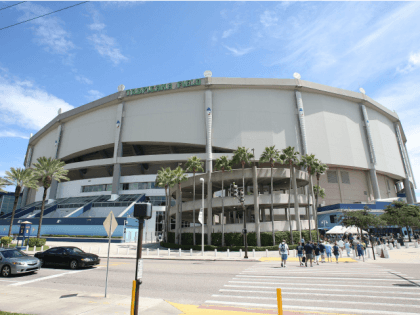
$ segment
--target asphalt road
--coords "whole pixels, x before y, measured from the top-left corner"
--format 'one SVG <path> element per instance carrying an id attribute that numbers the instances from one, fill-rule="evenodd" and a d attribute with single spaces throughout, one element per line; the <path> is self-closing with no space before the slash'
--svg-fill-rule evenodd
<path id="1" fill-rule="evenodd" d="M 379 265 L 360 262 L 354 263 L 326 263 L 312 267 L 301 267 L 295 262 L 289 261 L 287 268 L 281 268 L 278 261 L 258 262 L 234 261 L 206 261 L 144 260 L 143 283 L 140 290 L 141 297 L 160 298 L 181 304 L 228 306 L 250 308 L 276 309 L 276 288 L 282 288 L 284 310 L 311 311 L 346 314 L 356 314 L 407 315 L 420 314 L 420 270 L 418 264 L 387 264 Z M 105 285 L 106 259 L 99 267 L 74 271 L 60 268 L 44 268 L 36 274 L 14 276 L 8 279 L 0 278 L 0 290 L 7 290 L 7 286 L 34 288 L 67 289 L 75 293 L 84 292 L 103 294 Z M 110 259 L 108 293 L 130 296 L 132 282 L 135 271 L 135 259 Z"/>

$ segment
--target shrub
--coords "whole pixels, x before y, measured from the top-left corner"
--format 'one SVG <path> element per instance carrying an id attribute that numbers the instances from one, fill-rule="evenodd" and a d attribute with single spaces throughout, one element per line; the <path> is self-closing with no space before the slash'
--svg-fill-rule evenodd
<path id="1" fill-rule="evenodd" d="M 5 236 L 3 237 L 2 237 L 0 241 L 3 246 L 10 244 L 12 241 L 12 237 Z"/>
<path id="2" fill-rule="evenodd" d="M 45 245 L 46 243 L 46 239 L 44 238 L 29 238 L 29 242 L 28 240 L 25 241 L 25 245 L 28 245 L 30 247 L 40 247 Z"/>

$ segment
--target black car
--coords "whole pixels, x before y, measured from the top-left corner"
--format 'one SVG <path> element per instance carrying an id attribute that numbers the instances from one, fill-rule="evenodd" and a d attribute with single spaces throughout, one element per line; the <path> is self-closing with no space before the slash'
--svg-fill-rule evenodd
<path id="1" fill-rule="evenodd" d="M 36 253 L 35 256 L 37 258 L 41 261 L 41 266 L 51 265 L 55 265 L 69 267 L 72 269 L 76 269 L 80 267 L 87 267 L 97 265 L 101 262 L 98 256 L 94 254 L 86 253 L 82 250 L 76 247 L 66 246 L 68 247 L 55 247 L 45 251 Z"/>

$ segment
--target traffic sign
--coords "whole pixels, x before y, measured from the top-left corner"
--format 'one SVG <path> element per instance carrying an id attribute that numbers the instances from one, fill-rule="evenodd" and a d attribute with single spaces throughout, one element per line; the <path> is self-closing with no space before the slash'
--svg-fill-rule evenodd
<path id="1" fill-rule="evenodd" d="M 200 209 L 198 220 L 201 224 L 204 224 L 204 210 L 205 209 L 201 208 Z"/>
<path id="2" fill-rule="evenodd" d="M 143 272 L 143 259 L 139 259 L 138 262 L 137 277 L 138 280 L 142 278 Z"/>
<path id="3" fill-rule="evenodd" d="M 103 225 L 105 229 L 108 236 L 109 237 L 111 236 L 117 227 L 118 225 L 117 221 L 112 211 L 111 211 L 105 220 L 104 219 Z"/>

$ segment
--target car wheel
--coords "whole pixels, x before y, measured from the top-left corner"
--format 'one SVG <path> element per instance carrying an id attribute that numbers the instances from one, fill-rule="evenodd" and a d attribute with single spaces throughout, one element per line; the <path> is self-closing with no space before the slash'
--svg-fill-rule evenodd
<path id="1" fill-rule="evenodd" d="M 9 277 L 11 273 L 11 269 L 10 267 L 6 265 L 6 266 L 3 267 L 1 271 L 1 275 L 4 277 Z"/>
<path id="2" fill-rule="evenodd" d="M 70 269 L 77 269 L 78 265 L 78 262 L 76 260 L 72 260 L 70 263 Z"/>

